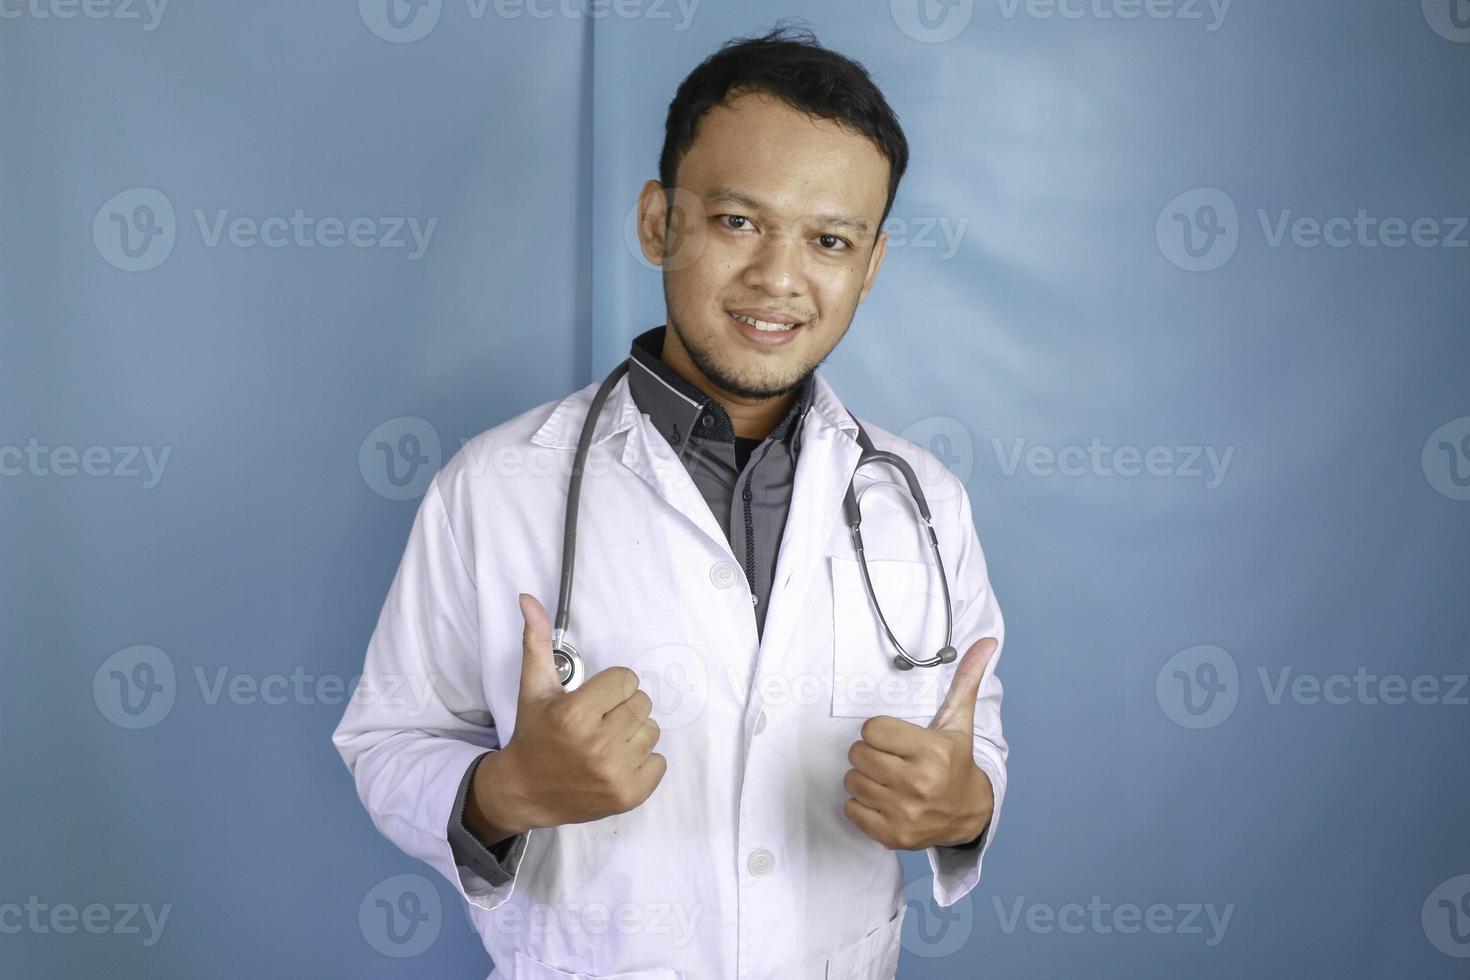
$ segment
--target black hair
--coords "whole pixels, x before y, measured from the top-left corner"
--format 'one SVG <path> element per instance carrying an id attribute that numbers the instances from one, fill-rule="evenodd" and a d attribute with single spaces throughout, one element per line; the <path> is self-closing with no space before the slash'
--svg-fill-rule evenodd
<path id="1" fill-rule="evenodd" d="M 908 145 L 897 117 L 862 64 L 821 46 L 810 29 L 795 28 L 778 21 L 776 27 L 761 36 L 732 39 L 695 68 L 680 84 L 667 112 L 664 142 L 659 163 L 659 180 L 670 195 L 679 161 L 694 143 L 698 122 L 709 109 L 724 102 L 733 91 L 761 90 L 812 116 L 838 121 L 870 139 L 889 162 L 889 188 L 881 220 L 886 220 L 908 161 Z"/>

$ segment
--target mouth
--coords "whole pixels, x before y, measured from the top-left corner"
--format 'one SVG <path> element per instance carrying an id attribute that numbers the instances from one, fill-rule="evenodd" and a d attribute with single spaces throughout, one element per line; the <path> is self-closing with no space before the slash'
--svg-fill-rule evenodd
<path id="1" fill-rule="evenodd" d="M 741 312 L 727 310 L 727 316 L 740 334 L 748 340 L 764 346 L 779 346 L 789 342 L 806 324 L 787 319 L 769 320 Z M 765 316 L 778 316 L 767 312 Z"/>

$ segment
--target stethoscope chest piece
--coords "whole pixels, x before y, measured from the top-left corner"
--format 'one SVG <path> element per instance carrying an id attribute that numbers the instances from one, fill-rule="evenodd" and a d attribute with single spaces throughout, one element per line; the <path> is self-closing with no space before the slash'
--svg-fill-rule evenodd
<path id="1" fill-rule="evenodd" d="M 570 692 L 579 688 L 585 679 L 585 667 L 583 659 L 573 646 L 562 639 L 553 649 L 553 659 L 559 682 L 565 691 Z"/>

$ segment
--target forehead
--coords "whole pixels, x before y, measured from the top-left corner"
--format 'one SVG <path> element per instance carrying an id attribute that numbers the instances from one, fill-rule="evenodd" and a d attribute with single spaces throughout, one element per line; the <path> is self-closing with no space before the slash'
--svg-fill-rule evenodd
<path id="1" fill-rule="evenodd" d="M 699 121 L 693 145 L 678 164 L 677 184 L 701 196 L 716 187 L 737 190 L 771 210 L 794 218 L 829 213 L 859 214 L 875 225 L 887 200 L 889 163 L 873 142 L 865 136 L 831 119 L 815 119 L 762 91 L 740 94 L 710 109 Z"/>

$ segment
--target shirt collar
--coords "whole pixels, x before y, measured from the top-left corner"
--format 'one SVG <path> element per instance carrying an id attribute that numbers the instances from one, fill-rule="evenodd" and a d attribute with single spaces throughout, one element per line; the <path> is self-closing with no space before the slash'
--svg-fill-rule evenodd
<path id="1" fill-rule="evenodd" d="M 644 332 L 633 339 L 630 349 L 631 364 L 628 375 L 630 392 L 640 412 L 649 416 L 650 421 L 674 448 L 682 449 L 685 440 L 691 433 L 700 437 L 734 443 L 735 434 L 732 421 L 721 403 L 681 376 L 660 359 L 666 325 L 660 325 Z M 813 375 L 809 374 L 804 380 L 789 410 L 767 438 L 783 442 L 794 430 L 799 432 L 799 424 L 811 403 L 814 388 Z M 793 454 L 800 448 L 798 439 Z"/>

